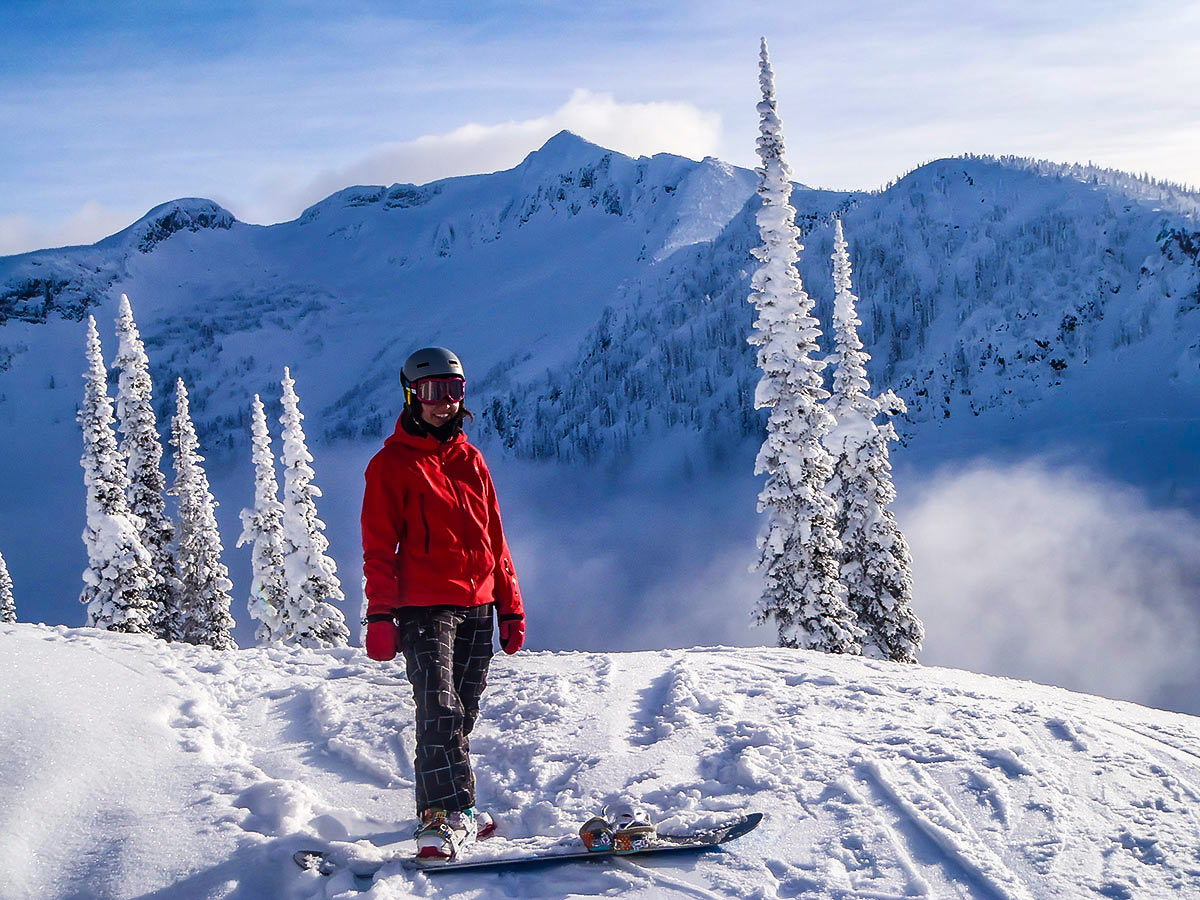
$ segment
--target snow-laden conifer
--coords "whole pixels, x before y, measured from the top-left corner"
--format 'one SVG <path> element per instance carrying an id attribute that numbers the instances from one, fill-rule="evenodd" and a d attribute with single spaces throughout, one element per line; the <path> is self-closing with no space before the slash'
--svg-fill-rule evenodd
<path id="1" fill-rule="evenodd" d="M 847 601 L 865 632 L 864 652 L 897 661 L 915 663 L 923 641 L 924 628 L 912 609 L 911 558 L 906 540 L 889 506 L 896 498 L 887 444 L 898 437 L 891 422 L 880 424 L 875 420 L 882 414 L 904 412 L 904 402 L 891 390 L 877 398 L 871 396 L 865 365 L 869 358 L 858 335 L 857 297 L 853 294 L 851 265 L 841 219 L 836 220 L 833 265 L 835 295 L 833 319 L 835 342 L 833 388 L 827 405 L 837 424 L 825 440 L 836 461 L 830 488 L 837 506 L 837 526 L 842 545 L 841 578 L 847 589 Z"/>
<path id="2" fill-rule="evenodd" d="M 288 583 L 284 564 L 283 525 L 284 508 L 278 497 L 278 484 L 264 406 L 256 393 L 252 406 L 252 457 L 255 468 L 255 498 L 253 507 L 244 509 L 239 513 L 244 528 L 236 546 L 252 543 L 252 581 L 248 609 L 251 616 L 259 622 L 255 634 L 258 644 L 285 641 L 288 637 L 284 612 L 288 602 Z"/>
<path id="3" fill-rule="evenodd" d="M 174 528 L 165 511 L 165 479 L 160 467 L 162 450 L 153 403 L 149 362 L 126 295 L 122 293 L 116 325 L 119 347 L 113 365 L 120 371 L 116 403 L 117 429 L 121 436 L 120 451 L 126 462 L 129 508 L 142 522 L 140 537 L 150 555 L 156 578 L 151 590 L 153 631 L 160 637 L 169 640 L 175 639 L 176 597 L 179 589 L 173 552 Z"/>
<path id="4" fill-rule="evenodd" d="M 765 576 L 763 593 L 756 610 L 760 622 L 775 621 L 780 645 L 844 653 L 859 653 L 861 632 L 856 626 L 839 577 L 840 546 L 835 529 L 833 501 L 826 491 L 834 463 L 823 442 L 834 421 L 821 403 L 829 395 L 822 385 L 822 362 L 811 356 L 818 348 L 819 325 L 811 313 L 813 302 L 804 289 L 796 265 L 801 247 L 791 200 L 792 183 L 785 157 L 781 124 L 776 112 L 773 75 L 764 38 L 760 56 L 760 136 L 757 142 L 760 207 L 756 216 L 762 241 L 755 253 L 761 264 L 752 276 L 750 300 L 758 310 L 750 343 L 758 347 L 757 358 L 762 374 L 755 393 L 755 408 L 771 408 L 765 441 L 758 455 L 754 472 L 768 476 L 758 500 L 758 511 L 767 515 L 765 531 L 759 540 L 760 558 L 755 568 Z"/>
<path id="5" fill-rule="evenodd" d="M 17 621 L 13 583 L 3 556 L 0 553 L 0 623 L 12 623 Z"/>
<path id="6" fill-rule="evenodd" d="M 219 649 L 231 649 L 237 646 L 230 632 L 235 622 L 230 613 L 232 584 L 226 567 L 221 561 L 222 546 L 215 514 L 216 502 L 211 493 L 189 408 L 189 399 L 183 379 L 179 378 L 176 384 L 176 411 L 171 423 L 171 445 L 175 448 L 174 461 L 175 478 L 170 494 L 177 499 L 179 514 L 178 544 L 176 552 L 179 593 L 176 623 L 177 639 L 194 644 L 204 644 Z"/>
<path id="7" fill-rule="evenodd" d="M 329 543 L 324 533 L 325 523 L 318 518 L 315 500 L 322 493 L 313 482 L 312 456 L 307 449 L 298 398 L 290 370 L 286 369 L 282 383 L 282 458 L 284 469 L 284 551 L 290 599 L 285 610 L 285 623 L 289 640 L 306 647 L 347 646 L 350 634 L 343 615 L 336 605 L 345 599 L 337 576 L 335 563 L 327 554 Z"/>
<path id="8" fill-rule="evenodd" d="M 361 594 L 359 621 L 365 623 L 368 615 L 369 602 L 369 598 L 367 594 L 367 577 L 363 575 L 360 582 Z M 365 646 L 366 632 L 365 624 L 359 631 L 359 646 Z"/>
<path id="9" fill-rule="evenodd" d="M 87 369 L 84 373 L 85 386 L 84 399 L 77 418 L 82 430 L 84 449 L 81 459 L 86 490 L 87 523 L 82 536 L 88 555 L 88 566 L 83 573 L 84 588 L 79 599 L 87 605 L 88 624 L 107 630 L 134 633 L 151 633 L 154 604 L 151 592 L 156 580 L 150 556 L 140 539 L 141 523 L 129 510 L 126 467 L 118 451 L 115 434 L 112 401 L 107 392 L 107 373 L 103 360 L 101 344 L 94 318 L 89 315 L 86 345 Z"/>

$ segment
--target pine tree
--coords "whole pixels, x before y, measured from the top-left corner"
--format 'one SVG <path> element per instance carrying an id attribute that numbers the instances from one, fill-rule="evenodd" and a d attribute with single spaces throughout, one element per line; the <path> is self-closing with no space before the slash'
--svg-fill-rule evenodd
<path id="1" fill-rule="evenodd" d="M 880 403 L 867 395 L 870 388 L 865 366 L 870 357 L 864 350 L 856 328 L 862 323 L 857 317 L 856 305 L 858 298 L 852 293 L 852 271 L 841 219 L 835 219 L 834 251 L 832 255 L 835 295 L 833 315 L 834 349 L 831 360 L 834 366 L 831 395 L 826 406 L 837 422 L 837 430 L 831 434 L 831 440 L 850 436 L 850 429 L 856 429 L 861 437 L 864 432 L 863 421 L 871 421 L 880 411 Z"/>
<path id="2" fill-rule="evenodd" d="M 891 391 L 872 399 L 865 366 L 869 358 L 858 336 L 857 297 L 853 294 L 851 264 L 840 218 L 835 223 L 833 270 L 836 295 L 833 316 L 835 340 L 833 390 L 827 405 L 838 424 L 825 441 L 837 460 L 830 487 L 837 505 L 837 527 L 842 544 L 841 577 L 848 590 L 848 602 L 865 632 L 865 653 L 897 661 L 915 663 L 923 641 L 924 628 L 912 610 L 911 559 L 906 541 L 889 506 L 896 499 L 887 444 L 898 437 L 891 422 L 877 424 L 880 414 L 904 412 L 904 402 Z"/>
<path id="3" fill-rule="evenodd" d="M 17 621 L 13 584 L 4 557 L 0 553 L 0 623 L 13 623 Z"/>
<path id="4" fill-rule="evenodd" d="M 248 610 L 251 616 L 259 622 L 255 635 L 259 644 L 288 640 L 284 611 L 288 603 L 288 583 L 284 563 L 284 506 L 279 500 L 274 457 L 263 404 L 256 393 L 252 407 L 252 456 L 255 467 L 255 502 L 252 508 L 243 509 L 239 514 L 244 528 L 236 546 L 251 542 L 253 575 Z"/>
<path id="5" fill-rule="evenodd" d="M 107 391 L 107 372 L 104 365 L 100 340 L 94 318 L 89 315 L 86 348 L 88 367 L 84 374 L 85 386 L 84 400 L 77 417 L 83 433 L 84 449 L 81 461 L 86 489 L 87 524 L 82 535 L 90 562 L 82 575 L 85 585 L 79 600 L 87 605 L 88 625 L 108 630 L 131 633 L 153 633 L 152 619 L 155 609 L 151 591 L 156 581 L 151 559 L 140 538 L 141 522 L 128 510 L 128 482 L 125 465 L 118 451 L 114 433 L 112 402 Z"/>
<path id="6" fill-rule="evenodd" d="M 756 569 L 764 574 L 764 591 L 755 612 L 760 622 L 775 620 L 780 645 L 843 653 L 859 653 L 861 632 L 856 626 L 839 577 L 838 557 L 841 549 L 835 530 L 833 502 L 827 492 L 834 461 L 822 442 L 834 422 L 821 402 L 829 395 L 822 385 L 823 362 L 813 358 L 820 329 L 811 312 L 814 303 L 803 287 L 796 265 L 801 247 L 791 200 L 792 183 L 785 157 L 781 124 L 776 112 L 773 75 L 764 38 L 760 56 L 760 136 L 757 142 L 760 207 L 756 216 L 762 241 L 754 253 L 762 263 L 752 276 L 750 300 L 758 310 L 750 343 L 758 347 L 757 360 L 763 373 L 755 394 L 755 408 L 770 408 L 766 439 L 757 457 L 755 473 L 768 475 L 757 508 L 767 514 L 766 530 L 759 540 L 760 557 Z"/>
<path id="7" fill-rule="evenodd" d="M 179 583 L 177 638 L 188 643 L 208 645 L 216 649 L 232 649 L 237 646 L 230 632 L 235 623 L 230 614 L 232 584 L 226 567 L 221 561 L 222 546 L 215 515 L 216 502 L 211 493 L 198 446 L 196 431 L 190 416 L 188 395 L 182 377 L 176 382 L 176 413 L 171 422 L 171 444 L 175 449 L 174 462 L 175 480 L 170 492 L 177 500 L 179 512 L 178 546 L 176 553 Z"/>
<path id="8" fill-rule="evenodd" d="M 118 431 L 121 435 L 120 451 L 126 462 L 129 509 L 142 521 L 141 540 L 150 555 L 156 578 L 151 590 L 153 631 L 161 638 L 172 641 L 176 636 L 177 596 L 179 591 L 175 560 L 171 550 L 175 529 L 165 513 L 165 479 L 160 467 L 163 450 L 159 437 L 152 396 L 152 384 L 147 356 L 135 322 L 127 295 L 122 293 L 116 327 L 119 343 L 118 353 L 113 365 L 120 371 L 116 404 Z"/>
<path id="9" fill-rule="evenodd" d="M 364 574 L 361 578 L 360 622 L 365 623 L 368 615 L 369 602 L 369 598 L 367 594 L 367 579 Z M 359 639 L 359 646 L 365 646 L 366 632 L 365 624 L 360 630 Z"/>
<path id="10" fill-rule="evenodd" d="M 306 446 L 298 400 L 290 370 L 286 369 L 282 383 L 282 459 L 284 467 L 284 555 L 289 587 L 289 602 L 284 612 L 289 639 L 306 647 L 347 646 L 350 634 L 342 613 L 335 604 L 345 602 L 334 562 L 327 554 L 328 541 L 324 533 L 325 525 L 318 517 L 315 499 L 322 493 L 313 482 L 315 474 L 310 465 L 313 459 Z"/>

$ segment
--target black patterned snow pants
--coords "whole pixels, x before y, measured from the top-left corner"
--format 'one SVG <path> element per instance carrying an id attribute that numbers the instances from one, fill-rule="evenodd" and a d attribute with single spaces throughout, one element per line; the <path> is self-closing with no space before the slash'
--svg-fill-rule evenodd
<path id="1" fill-rule="evenodd" d="M 414 761 L 417 814 L 431 807 L 453 812 L 475 806 L 475 780 L 469 757 L 469 737 L 479 713 L 479 707 L 493 650 L 493 604 L 474 607 L 443 606 L 402 608 L 397 614 L 409 681 L 413 688 L 416 711 L 416 748 Z"/>

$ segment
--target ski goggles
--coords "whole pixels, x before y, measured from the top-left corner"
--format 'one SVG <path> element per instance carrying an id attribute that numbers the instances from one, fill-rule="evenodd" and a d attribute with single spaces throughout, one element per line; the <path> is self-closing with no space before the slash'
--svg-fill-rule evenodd
<path id="1" fill-rule="evenodd" d="M 412 386 L 418 400 L 427 404 L 435 404 L 448 400 L 452 402 L 461 402 L 465 396 L 465 381 L 460 377 L 451 377 L 441 378 L 435 377 L 417 380 Z"/>

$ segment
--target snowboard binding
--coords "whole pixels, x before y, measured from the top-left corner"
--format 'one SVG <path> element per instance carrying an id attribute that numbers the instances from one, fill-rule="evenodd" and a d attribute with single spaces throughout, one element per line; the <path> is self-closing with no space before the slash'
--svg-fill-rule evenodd
<path id="1" fill-rule="evenodd" d="M 604 809 L 601 815 L 595 816 L 583 824 L 579 833 L 586 848 L 592 852 L 630 853 L 648 849 L 657 839 L 656 829 L 647 812 L 628 803 L 622 803 Z"/>
<path id="2" fill-rule="evenodd" d="M 601 816 L 594 816 L 582 825 L 578 833 L 588 851 L 596 852 L 609 851 L 613 846 L 613 827 Z"/>

